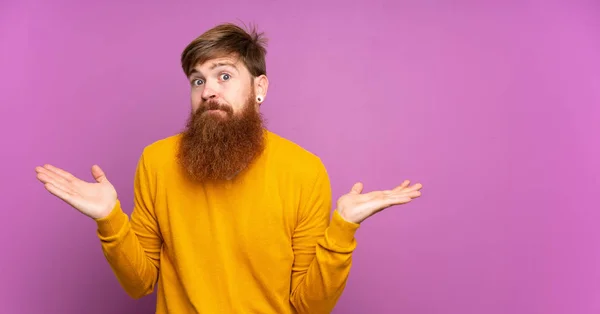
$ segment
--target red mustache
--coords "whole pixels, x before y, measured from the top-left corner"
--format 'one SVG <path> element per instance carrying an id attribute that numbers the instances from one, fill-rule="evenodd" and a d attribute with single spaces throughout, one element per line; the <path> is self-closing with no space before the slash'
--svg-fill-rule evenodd
<path id="1" fill-rule="evenodd" d="M 202 112 L 210 110 L 220 110 L 224 111 L 228 113 L 233 113 L 233 109 L 229 106 L 224 104 L 220 104 L 219 102 L 215 101 L 209 101 L 204 104 L 204 105 L 200 107 L 198 111 Z"/>

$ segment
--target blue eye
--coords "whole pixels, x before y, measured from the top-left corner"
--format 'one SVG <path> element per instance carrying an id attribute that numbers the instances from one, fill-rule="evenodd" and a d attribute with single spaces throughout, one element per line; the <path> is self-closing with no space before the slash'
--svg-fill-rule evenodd
<path id="1" fill-rule="evenodd" d="M 203 81 L 199 79 L 195 79 L 192 81 L 192 85 L 197 86 L 202 85 L 203 83 Z"/>
<path id="2" fill-rule="evenodd" d="M 221 78 L 224 80 L 229 80 L 231 77 L 229 74 L 225 73 L 221 75 Z"/>

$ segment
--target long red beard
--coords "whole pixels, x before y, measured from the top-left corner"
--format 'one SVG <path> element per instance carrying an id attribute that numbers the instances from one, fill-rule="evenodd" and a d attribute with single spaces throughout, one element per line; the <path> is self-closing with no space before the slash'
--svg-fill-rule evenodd
<path id="1" fill-rule="evenodd" d="M 208 102 L 190 114 L 185 129 L 182 134 L 179 150 L 177 157 L 179 162 L 187 176 L 195 182 L 229 180 L 248 166 L 264 149 L 263 119 L 261 113 L 254 108 L 255 100 L 254 95 L 250 95 L 241 113 L 234 114 L 230 106 L 221 106 L 215 102 Z M 219 108 L 225 111 L 225 115 L 221 112 L 206 112 L 207 110 Z"/>

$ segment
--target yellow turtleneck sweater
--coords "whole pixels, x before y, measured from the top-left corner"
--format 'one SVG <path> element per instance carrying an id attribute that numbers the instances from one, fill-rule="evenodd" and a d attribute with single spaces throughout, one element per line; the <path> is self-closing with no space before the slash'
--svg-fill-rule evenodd
<path id="1" fill-rule="evenodd" d="M 287 139 L 265 130 L 266 149 L 252 165 L 230 181 L 223 183 L 192 184 L 184 178 L 175 158 L 179 134 L 158 141 L 146 147 L 139 160 L 134 183 L 134 207 L 130 219 L 123 211 L 119 201 L 108 217 L 97 219 L 98 233 L 104 253 L 121 285 L 132 298 L 140 298 L 153 292 L 157 283 L 157 313 L 199 313 L 204 314 L 227 313 L 262 313 L 266 314 L 307 313 L 330 313 L 345 287 L 351 265 L 351 255 L 356 245 L 354 235 L 359 225 L 345 221 L 335 210 L 330 220 L 332 200 L 328 174 L 320 159 Z"/>

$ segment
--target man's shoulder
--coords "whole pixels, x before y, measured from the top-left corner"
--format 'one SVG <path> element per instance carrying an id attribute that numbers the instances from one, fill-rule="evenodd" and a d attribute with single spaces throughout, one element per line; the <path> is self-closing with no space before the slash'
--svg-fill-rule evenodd
<path id="1" fill-rule="evenodd" d="M 291 190 L 293 195 L 299 192 L 303 200 L 314 195 L 315 188 L 319 190 L 317 192 L 318 197 L 328 198 L 331 194 L 329 176 L 325 165 L 321 157 L 316 153 L 285 137 L 270 132 L 271 153 L 270 154 L 270 170 L 280 178 L 282 183 L 282 190 Z"/>
<path id="2" fill-rule="evenodd" d="M 318 155 L 297 143 L 292 140 L 271 131 L 268 131 L 269 141 L 272 145 L 271 149 L 274 154 L 284 156 L 286 160 L 297 160 L 316 161 L 320 160 Z"/>
<path id="3" fill-rule="evenodd" d="M 145 146 L 144 150 L 150 153 L 154 153 L 167 151 L 172 150 L 176 150 L 177 144 L 181 138 L 181 134 L 177 133 L 166 137 L 161 138 Z"/>
<path id="4" fill-rule="evenodd" d="M 290 169 L 295 169 L 299 170 L 308 168 L 314 170 L 318 170 L 325 169 L 321 158 L 316 153 L 311 151 L 290 139 L 284 137 L 271 131 L 268 131 L 268 136 L 269 144 L 271 145 L 270 150 L 275 160 L 283 166 L 290 167 Z"/>
<path id="5" fill-rule="evenodd" d="M 181 137 L 180 133 L 161 138 L 147 145 L 143 149 L 142 154 L 142 158 L 147 162 L 154 164 L 163 164 L 170 161 L 174 160 L 177 153 L 178 143 Z"/>

